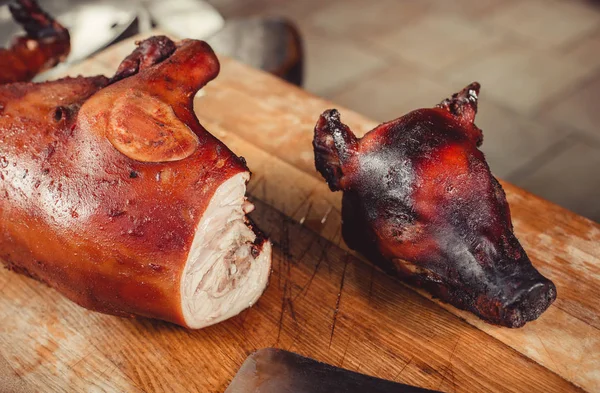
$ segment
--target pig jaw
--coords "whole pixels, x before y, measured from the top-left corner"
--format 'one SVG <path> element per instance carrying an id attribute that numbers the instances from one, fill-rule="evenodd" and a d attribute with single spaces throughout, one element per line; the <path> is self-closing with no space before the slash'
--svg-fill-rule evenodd
<path id="1" fill-rule="evenodd" d="M 501 235 L 501 239 L 491 242 L 482 237 L 479 244 L 483 243 L 487 244 L 486 250 L 482 252 L 482 247 L 473 247 L 470 260 L 482 268 L 483 275 L 477 280 L 479 287 L 467 279 L 459 284 L 464 288 L 474 288 L 478 291 L 473 293 L 473 308 L 477 310 L 476 314 L 492 323 L 509 327 L 522 327 L 525 323 L 537 319 L 556 299 L 556 288 L 554 284 L 538 272 L 533 266 L 527 255 L 511 230 L 507 230 Z"/>

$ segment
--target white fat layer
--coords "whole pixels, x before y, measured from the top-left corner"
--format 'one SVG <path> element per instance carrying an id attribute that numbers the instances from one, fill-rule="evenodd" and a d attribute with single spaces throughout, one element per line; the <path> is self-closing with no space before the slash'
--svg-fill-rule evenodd
<path id="1" fill-rule="evenodd" d="M 251 211 L 254 206 L 245 199 L 246 183 L 250 177 L 247 171 L 231 177 L 217 189 L 198 225 L 181 280 L 180 290 L 183 315 L 187 326 L 195 329 L 205 327 L 222 321 L 236 315 L 256 302 L 266 287 L 271 265 L 271 244 L 265 241 L 259 254 L 255 259 L 252 255 L 252 244 L 257 236 L 246 224 L 245 211 Z"/>

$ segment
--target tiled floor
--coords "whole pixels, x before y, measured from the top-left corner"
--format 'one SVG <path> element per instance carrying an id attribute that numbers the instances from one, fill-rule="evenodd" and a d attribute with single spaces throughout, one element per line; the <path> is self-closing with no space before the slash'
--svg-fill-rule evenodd
<path id="1" fill-rule="evenodd" d="M 227 18 L 260 15 L 281 15 L 292 19 L 299 27 L 305 40 L 307 63 L 305 89 L 381 121 L 390 120 L 412 109 L 433 105 L 475 79 L 483 84 L 477 123 L 484 132 L 484 150 L 493 171 L 496 175 L 594 220 L 600 221 L 600 2 L 589 0 L 211 0 Z"/>

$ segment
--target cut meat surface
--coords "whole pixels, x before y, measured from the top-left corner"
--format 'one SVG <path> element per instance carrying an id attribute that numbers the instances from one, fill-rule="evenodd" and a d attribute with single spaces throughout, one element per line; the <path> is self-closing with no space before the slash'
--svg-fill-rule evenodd
<path id="1" fill-rule="evenodd" d="M 269 256 L 271 252 L 269 243 L 264 244 L 262 252 L 256 246 L 257 235 L 253 232 L 245 214 L 253 207 L 245 198 L 246 183 L 249 179 L 249 174 L 245 172 L 234 176 L 221 185 L 213 197 L 198 227 L 188 258 L 181 285 L 183 314 L 188 327 L 199 328 L 219 322 L 237 314 L 257 301 L 266 286 L 270 268 Z"/>

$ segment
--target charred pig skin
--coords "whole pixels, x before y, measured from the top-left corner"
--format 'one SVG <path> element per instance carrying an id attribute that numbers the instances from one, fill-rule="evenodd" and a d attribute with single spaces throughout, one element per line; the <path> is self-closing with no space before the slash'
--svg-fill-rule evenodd
<path id="1" fill-rule="evenodd" d="M 40 84 L 16 83 L 0 86 L 0 258 L 11 269 L 45 282 L 75 302 L 89 309 L 121 316 L 137 315 L 165 320 L 191 328 L 201 328 L 231 317 L 256 302 L 266 286 L 270 271 L 271 244 L 245 217 L 253 207 L 245 198 L 246 184 L 250 176 L 246 163 L 200 125 L 192 109 L 192 101 L 196 92 L 219 73 L 219 62 L 209 46 L 202 41 L 186 40 L 176 43 L 165 37 L 153 37 L 143 42 L 122 64 L 112 80 L 103 76 L 70 78 Z"/>
<path id="2" fill-rule="evenodd" d="M 483 140 L 482 132 L 474 123 L 480 84 L 474 83 L 434 108 L 415 110 L 400 118 L 380 125 L 359 139 L 341 121 L 337 110 L 324 111 L 316 125 L 313 142 L 316 168 L 326 180 L 332 191 L 343 190 L 342 214 L 343 236 L 348 246 L 364 255 L 387 271 L 429 291 L 432 295 L 459 308 L 471 311 L 487 322 L 508 327 L 521 327 L 527 322 L 538 318 L 556 299 L 556 286 L 536 270 L 514 234 L 509 208 L 503 189 L 491 173 L 483 154 L 478 148 Z"/>
<path id="3" fill-rule="evenodd" d="M 70 52 L 70 36 L 68 30 L 40 8 L 35 0 L 12 0 L 9 4 L 9 9 L 15 21 L 20 24 L 25 31 L 25 35 L 19 36 L 14 39 L 10 47 L 6 49 L 0 48 L 0 84 L 31 80 L 37 74 L 53 67 L 60 62 L 64 61 Z"/>

